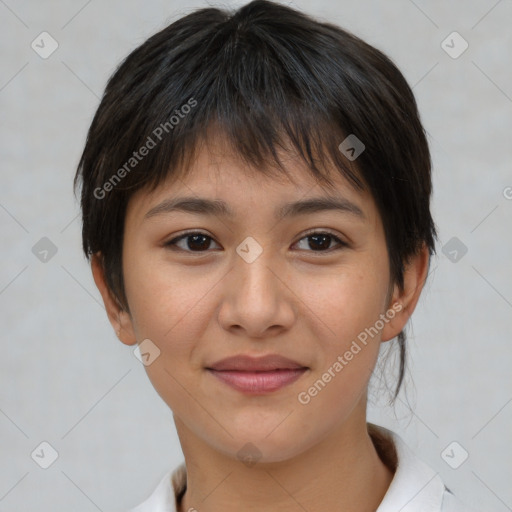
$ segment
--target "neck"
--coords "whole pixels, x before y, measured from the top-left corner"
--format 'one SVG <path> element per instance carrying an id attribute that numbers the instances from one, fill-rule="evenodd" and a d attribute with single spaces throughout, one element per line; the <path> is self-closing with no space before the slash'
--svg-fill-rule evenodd
<path id="1" fill-rule="evenodd" d="M 381 459 L 367 430 L 365 417 L 361 422 L 348 422 L 310 449 L 291 459 L 277 462 L 246 465 L 217 451 L 192 434 L 179 419 L 175 418 L 176 425 L 185 457 L 187 473 L 187 488 L 181 503 L 180 512 L 194 511 L 205 512 L 232 512 L 242 510 L 250 512 L 264 510 L 268 512 L 295 512 L 301 508 L 308 511 L 337 512 L 344 510 L 355 512 L 367 512 L 377 510 L 393 478 L 393 473 Z"/>

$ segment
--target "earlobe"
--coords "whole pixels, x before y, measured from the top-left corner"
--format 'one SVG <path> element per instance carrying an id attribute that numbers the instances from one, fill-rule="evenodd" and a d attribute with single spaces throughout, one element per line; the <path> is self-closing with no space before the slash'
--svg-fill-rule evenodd
<path id="1" fill-rule="evenodd" d="M 429 261 L 429 251 L 425 244 L 418 253 L 411 257 L 404 270 L 404 285 L 402 290 L 395 284 L 389 308 L 386 313 L 388 321 L 383 329 L 382 334 L 381 341 L 388 341 L 394 338 L 403 330 L 416 307 L 418 301 L 427 277 Z"/>
<path id="2" fill-rule="evenodd" d="M 129 345 L 133 345 L 137 343 L 130 315 L 121 307 L 108 286 L 106 281 L 105 276 L 101 253 L 92 254 L 91 263 L 91 269 L 95 283 L 102 297 L 108 318 L 117 335 L 121 342 Z"/>

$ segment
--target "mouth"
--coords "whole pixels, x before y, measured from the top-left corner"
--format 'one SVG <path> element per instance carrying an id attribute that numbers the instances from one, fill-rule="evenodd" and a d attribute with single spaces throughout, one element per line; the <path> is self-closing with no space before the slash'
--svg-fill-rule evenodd
<path id="1" fill-rule="evenodd" d="M 270 355 L 257 358 L 245 355 L 241 355 L 224 359 L 206 368 L 208 372 L 227 385 L 241 392 L 249 394 L 264 394 L 273 392 L 292 384 L 310 369 L 293 360 L 277 355 Z"/>

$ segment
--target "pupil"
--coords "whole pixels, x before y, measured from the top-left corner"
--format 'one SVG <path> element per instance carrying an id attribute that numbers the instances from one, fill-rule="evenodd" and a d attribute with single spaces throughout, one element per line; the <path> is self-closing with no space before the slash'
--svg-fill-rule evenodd
<path id="1" fill-rule="evenodd" d="M 330 235 L 314 234 L 316 235 L 311 235 L 310 238 L 314 240 L 322 239 L 323 241 L 324 242 L 329 239 L 330 239 Z M 329 247 L 329 243 L 325 244 L 326 243 L 320 243 L 321 246 L 325 249 Z M 314 250 L 316 250 L 315 249 L 310 242 L 309 246 Z"/>
<path id="2" fill-rule="evenodd" d="M 191 249 L 204 249 L 208 248 L 209 243 L 207 241 L 208 236 L 207 238 L 205 235 L 190 235 L 188 239 L 188 248 Z M 196 245 L 194 245 L 198 239 L 202 239 L 201 238 L 203 239 L 203 244 L 199 243 Z M 193 240 L 192 242 L 190 241 Z"/>

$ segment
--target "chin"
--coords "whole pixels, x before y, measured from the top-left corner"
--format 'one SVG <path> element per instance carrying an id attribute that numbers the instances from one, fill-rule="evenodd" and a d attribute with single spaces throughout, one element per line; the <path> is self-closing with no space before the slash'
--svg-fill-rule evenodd
<path id="1" fill-rule="evenodd" d="M 287 429 L 283 429 L 279 436 L 276 430 L 269 435 L 270 429 L 261 430 L 256 431 L 249 428 L 245 431 L 237 431 L 235 438 L 229 438 L 227 445 L 222 442 L 222 446 L 214 446 L 217 450 L 223 452 L 228 456 L 238 460 L 251 467 L 257 464 L 270 464 L 286 462 L 298 456 L 309 448 L 314 442 L 305 438 L 303 433 L 294 435 Z"/>

